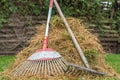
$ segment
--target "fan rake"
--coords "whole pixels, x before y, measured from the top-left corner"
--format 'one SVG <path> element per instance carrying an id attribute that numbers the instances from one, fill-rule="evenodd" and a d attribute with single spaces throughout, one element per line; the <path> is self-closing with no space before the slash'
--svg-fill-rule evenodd
<path id="1" fill-rule="evenodd" d="M 64 74 L 64 73 L 67 69 L 67 63 L 62 57 L 59 53 L 54 50 L 50 48 L 47 48 L 48 43 L 48 39 L 49 25 L 50 20 L 52 11 L 53 1 L 54 0 L 50 0 L 49 10 L 48 15 L 46 29 L 44 40 L 43 44 L 43 48 L 38 50 L 33 54 L 24 62 L 19 65 L 14 69 L 11 71 L 9 75 L 12 76 L 18 77 L 29 76 L 43 76 L 41 77 L 53 76 L 59 74 Z"/>

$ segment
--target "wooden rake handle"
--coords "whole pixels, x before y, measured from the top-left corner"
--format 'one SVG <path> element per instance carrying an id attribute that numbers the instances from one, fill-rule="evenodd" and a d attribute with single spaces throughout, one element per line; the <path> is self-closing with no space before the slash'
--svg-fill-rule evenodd
<path id="1" fill-rule="evenodd" d="M 73 42 L 74 42 L 74 44 L 82 60 L 82 61 L 87 68 L 89 68 L 89 65 L 87 60 L 86 57 L 85 57 L 83 52 L 78 43 L 78 42 L 75 37 L 69 25 L 62 12 L 56 0 L 53 0 L 58 12 L 61 17 L 62 18 L 67 30 L 71 37 Z"/>

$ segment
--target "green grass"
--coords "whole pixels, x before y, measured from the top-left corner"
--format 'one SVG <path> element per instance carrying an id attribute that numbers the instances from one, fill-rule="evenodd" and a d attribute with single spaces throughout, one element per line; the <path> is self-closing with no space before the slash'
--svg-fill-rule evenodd
<path id="1" fill-rule="evenodd" d="M 4 71 L 5 70 L 12 64 L 14 60 L 14 56 L 10 56 L 6 55 L 8 56 L 0 56 L 0 72 Z"/>
<path id="2" fill-rule="evenodd" d="M 109 54 L 107 55 L 106 55 L 105 59 L 108 64 L 114 68 L 117 72 L 118 73 L 120 74 L 120 54 Z"/>

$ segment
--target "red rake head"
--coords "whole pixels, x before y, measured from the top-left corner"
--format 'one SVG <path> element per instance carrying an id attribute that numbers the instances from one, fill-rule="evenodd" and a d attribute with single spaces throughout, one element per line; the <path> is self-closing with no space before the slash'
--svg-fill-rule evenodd
<path id="1" fill-rule="evenodd" d="M 27 60 L 34 61 L 47 60 L 51 60 L 56 59 L 61 57 L 61 55 L 57 52 L 54 50 L 50 48 L 45 48 L 47 49 L 42 49 L 38 50 L 27 59 Z"/>

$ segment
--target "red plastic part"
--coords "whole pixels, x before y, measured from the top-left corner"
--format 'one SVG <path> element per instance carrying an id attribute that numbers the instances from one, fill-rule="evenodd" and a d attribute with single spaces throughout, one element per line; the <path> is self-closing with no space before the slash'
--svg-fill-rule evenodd
<path id="1" fill-rule="evenodd" d="M 47 49 L 40 49 L 35 52 L 47 51 L 56 51 L 50 48 L 45 48 Z"/>
<path id="2" fill-rule="evenodd" d="M 54 6 L 53 5 L 53 0 L 50 0 L 50 7 Z"/>
<path id="3" fill-rule="evenodd" d="M 48 36 L 46 36 L 45 38 L 44 36 L 43 48 L 44 51 L 47 47 L 48 43 Z"/>

